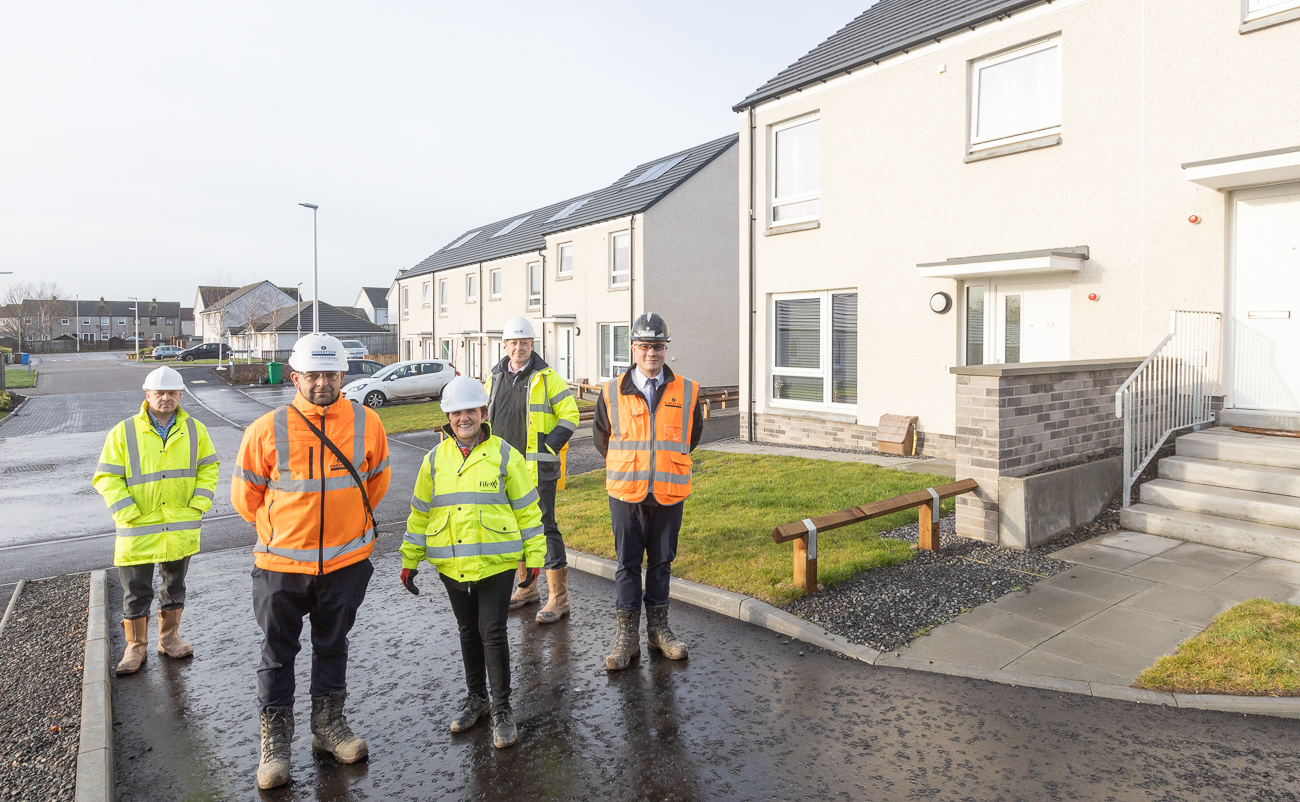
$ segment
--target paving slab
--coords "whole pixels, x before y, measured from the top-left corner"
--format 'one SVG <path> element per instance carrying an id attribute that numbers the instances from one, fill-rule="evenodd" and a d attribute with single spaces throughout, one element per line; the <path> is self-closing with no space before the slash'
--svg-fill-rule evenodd
<path id="1" fill-rule="evenodd" d="M 1180 643 L 1200 632 L 1202 628 L 1128 608 L 1115 606 L 1101 612 L 1070 630 L 1074 634 L 1094 640 L 1120 645 L 1140 653 L 1172 653 Z"/>
<path id="2" fill-rule="evenodd" d="M 1139 650 L 1125 647 L 1112 642 L 1104 642 L 1076 634 L 1077 628 L 1064 632 L 1042 644 L 1035 650 L 1066 658 L 1126 678 L 1126 685 L 1164 654 L 1163 650 L 1151 649 Z"/>
<path id="3" fill-rule="evenodd" d="M 1079 566 L 1038 582 L 1038 588 L 1049 587 L 1081 594 L 1113 603 L 1123 600 L 1152 586 L 1151 581 L 1083 566 Z"/>
<path id="4" fill-rule="evenodd" d="M 1099 599 L 1050 587 L 1033 586 L 1028 591 L 1001 598 L 993 602 L 999 610 L 1064 628 L 1071 627 L 1109 607 L 1110 603 Z"/>
<path id="5" fill-rule="evenodd" d="M 1176 586 L 1157 584 L 1121 602 L 1119 606 L 1138 610 L 1203 628 L 1209 625 L 1213 618 L 1236 603 L 1236 599 L 1217 594 L 1211 591 L 1197 591 Z"/>
<path id="6" fill-rule="evenodd" d="M 1229 577 L 1208 588 L 1208 592 L 1222 595 L 1234 599 L 1264 598 L 1279 602 L 1300 604 L 1300 586 L 1275 580 L 1238 574 Z"/>
<path id="7" fill-rule="evenodd" d="M 1159 556 L 1154 556 L 1126 569 L 1124 573 L 1161 583 L 1189 588 L 1196 590 L 1203 590 L 1235 573 L 1232 568 L 1220 568 L 1190 564 L 1166 559 Z"/>
<path id="8" fill-rule="evenodd" d="M 1239 571 L 1263 559 L 1262 556 L 1191 542 L 1183 542 L 1171 549 L 1167 550 L 1158 555 L 1162 558 L 1190 564 L 1216 568 L 1226 568 Z"/>
<path id="9" fill-rule="evenodd" d="M 1242 569 L 1241 574 L 1280 581 L 1300 585 L 1300 563 L 1273 557 L 1267 557 Z"/>
<path id="10" fill-rule="evenodd" d="M 1063 627 L 1013 614 L 999 609 L 994 605 L 985 604 L 960 616 L 958 622 L 968 627 L 1020 643 L 1032 647 L 1060 633 Z"/>
<path id="11" fill-rule="evenodd" d="M 1050 557 L 1109 571 L 1119 571 L 1149 558 L 1149 554 L 1099 544 L 1094 541 L 1086 541 L 1052 553 Z"/>
<path id="12" fill-rule="evenodd" d="M 908 657 L 996 669 L 1000 669 L 1027 651 L 1029 646 L 957 623 L 950 622 L 935 628 L 927 635 L 913 641 L 902 653 Z"/>
<path id="13" fill-rule="evenodd" d="M 820 459 L 829 461 L 865 463 L 893 469 L 904 469 L 922 473 L 933 472 L 940 475 L 952 475 L 945 472 L 954 469 L 955 463 L 945 460 L 930 460 L 874 454 L 788 447 L 765 443 L 751 443 L 739 440 L 728 440 L 698 446 L 702 449 L 732 453 L 789 456 L 810 459 Z"/>
<path id="14" fill-rule="evenodd" d="M 1119 685 L 1126 685 L 1132 681 L 1130 677 L 1115 674 L 1093 666 L 1037 649 L 1027 653 L 1006 667 L 1007 671 L 1055 677 L 1063 679 Z"/>
<path id="15" fill-rule="evenodd" d="M 1157 555 L 1184 542 L 1176 539 L 1147 534 L 1124 531 L 1101 536 L 1094 541 L 1098 545 L 1108 546 L 1153 555 Z"/>

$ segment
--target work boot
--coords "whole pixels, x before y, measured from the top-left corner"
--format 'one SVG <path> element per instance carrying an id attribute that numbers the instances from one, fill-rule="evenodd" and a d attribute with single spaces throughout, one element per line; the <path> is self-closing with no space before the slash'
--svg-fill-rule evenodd
<path id="1" fill-rule="evenodd" d="M 521 588 L 517 586 L 526 580 L 528 571 L 525 561 L 521 560 L 518 564 L 516 579 L 516 587 L 510 599 L 509 610 L 515 610 L 532 603 L 540 602 L 539 582 L 535 581 L 527 588 Z"/>
<path id="2" fill-rule="evenodd" d="M 290 779 L 290 766 L 291 744 L 294 732 L 293 710 L 292 706 L 265 709 L 260 715 L 261 756 L 257 771 L 257 781 L 259 789 L 268 789 L 287 784 Z"/>
<path id="3" fill-rule="evenodd" d="M 449 728 L 452 732 L 464 732 L 472 728 L 483 714 L 488 712 L 490 708 L 489 700 L 485 697 L 470 693 L 462 705 L 462 710 L 450 721 Z"/>
<path id="4" fill-rule="evenodd" d="M 494 747 L 500 749 L 515 745 L 518 739 L 518 731 L 513 716 L 512 709 L 507 701 L 493 705 L 491 716 Z"/>
<path id="5" fill-rule="evenodd" d="M 621 670 L 626 669 L 632 660 L 638 658 L 640 654 L 638 639 L 640 619 L 640 611 L 617 610 L 617 626 L 616 641 L 612 651 L 606 658 L 606 670 Z"/>
<path id="6" fill-rule="evenodd" d="M 554 623 L 569 615 L 570 609 L 568 604 L 567 583 L 567 568 L 546 570 L 549 594 L 548 603 L 536 614 L 535 622 L 546 624 Z"/>
<path id="7" fill-rule="evenodd" d="M 160 610 L 158 619 L 159 639 L 158 651 L 172 658 L 180 659 L 193 656 L 192 646 L 179 636 L 178 631 L 181 619 L 182 609 L 174 610 Z"/>
<path id="8" fill-rule="evenodd" d="M 368 757 L 368 746 L 366 741 L 355 735 L 344 717 L 344 705 L 346 697 L 346 690 L 337 690 L 325 696 L 312 696 L 311 731 L 313 736 L 312 747 L 314 751 L 330 753 L 339 763 L 353 763 Z"/>
<path id="9" fill-rule="evenodd" d="M 147 658 L 147 643 L 149 618 L 147 615 L 139 618 L 124 619 L 123 624 L 127 645 L 123 656 L 116 668 L 116 674 L 120 676 L 137 672 Z"/>
<path id="10" fill-rule="evenodd" d="M 647 605 L 647 644 L 650 649 L 660 651 L 669 659 L 678 660 L 686 658 L 688 650 L 686 644 L 677 638 L 668 624 L 668 604 L 661 605 Z"/>

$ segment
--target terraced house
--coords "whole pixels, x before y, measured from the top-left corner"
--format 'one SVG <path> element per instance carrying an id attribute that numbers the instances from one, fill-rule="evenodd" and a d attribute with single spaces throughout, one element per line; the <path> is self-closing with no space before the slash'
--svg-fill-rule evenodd
<path id="1" fill-rule="evenodd" d="M 956 458 L 958 475 L 979 479 L 981 491 L 958 501 L 958 532 L 989 540 L 1015 538 L 1002 524 L 999 483 L 1127 445 L 1114 394 L 1161 347 L 1170 374 L 1142 379 L 1152 387 L 1177 387 L 1164 411 L 1150 410 L 1151 447 L 1172 425 L 1204 422 L 1219 405 L 1236 418 L 1291 423 L 1300 411 L 1300 48 L 1300 0 L 881 0 L 735 106 L 740 132 L 741 287 L 742 329 L 742 437 L 873 449 L 879 420 L 884 413 L 917 416 L 922 454 Z M 1130 470 L 1151 455 L 1131 454 Z"/>
<path id="2" fill-rule="evenodd" d="M 738 380 L 737 235 L 736 216 L 737 137 L 732 135 L 641 164 L 607 187 L 469 230 L 414 267 L 397 275 L 394 288 L 401 358 L 449 358 L 463 373 L 483 379 L 502 356 L 501 331 L 507 319 L 521 314 L 535 321 L 541 355 L 567 380 L 598 382 L 630 366 L 629 325 L 643 310 L 663 313 L 672 326 L 671 366 L 707 386 L 732 386 Z"/>

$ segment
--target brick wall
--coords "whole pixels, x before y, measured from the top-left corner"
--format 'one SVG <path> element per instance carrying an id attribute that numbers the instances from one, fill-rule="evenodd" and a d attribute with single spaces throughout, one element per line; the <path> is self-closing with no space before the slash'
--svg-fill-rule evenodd
<path id="1" fill-rule="evenodd" d="M 951 370 L 957 375 L 956 476 L 975 478 L 981 487 L 975 493 L 958 496 L 956 514 L 957 534 L 994 543 L 998 538 L 998 479 L 1002 476 L 1023 476 L 1040 469 L 1080 459 L 1123 444 L 1122 422 L 1114 416 L 1114 393 L 1140 363 L 1140 359 L 958 367 Z"/>
<path id="2" fill-rule="evenodd" d="M 866 451 L 877 451 L 876 426 L 871 426 L 801 417 L 796 414 L 786 415 L 759 413 L 756 418 L 756 441 L 777 444 Z M 952 458 L 954 454 L 954 440 L 952 436 L 925 432 L 918 427 L 918 454 L 941 458 Z M 748 411 L 742 408 L 740 426 L 743 438 L 748 430 Z"/>

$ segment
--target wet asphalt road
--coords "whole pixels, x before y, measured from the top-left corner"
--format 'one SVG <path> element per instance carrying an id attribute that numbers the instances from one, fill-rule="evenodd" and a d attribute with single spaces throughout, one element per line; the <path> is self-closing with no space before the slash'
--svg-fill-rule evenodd
<path id="1" fill-rule="evenodd" d="M 1249 800 L 1296 799 L 1300 780 L 1300 742 L 1295 721 L 1138 705 L 860 664 L 688 605 L 673 605 L 674 627 L 692 646 L 691 659 L 677 663 L 644 654 L 632 670 L 611 674 L 602 668 L 612 637 L 612 583 L 571 572 L 573 618 L 549 629 L 515 613 L 510 624 L 515 711 L 522 732 L 516 748 L 495 751 L 485 722 L 466 735 L 449 734 L 444 721 L 464 690 L 453 616 L 437 578 L 421 571 L 418 599 L 399 587 L 396 538 L 383 540 L 374 560 L 377 569 L 351 640 L 349 720 L 370 745 L 370 761 L 346 767 L 310 754 L 307 631 L 298 661 L 298 698 L 292 786 L 259 795 L 266 800 L 568 799 L 603 800 L 807 799 L 812 800 Z M 260 638 L 249 604 L 251 555 L 235 551 L 195 558 L 183 628 L 198 656 L 183 663 L 152 655 L 141 673 L 113 681 L 118 800 L 258 799 L 254 778 L 258 752 L 255 677 Z M 120 605 L 120 590 L 109 587 L 110 604 Z M 123 647 L 117 629 L 114 660 Z"/>

